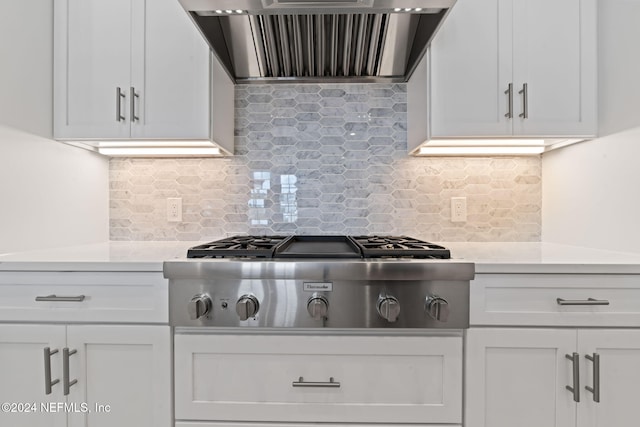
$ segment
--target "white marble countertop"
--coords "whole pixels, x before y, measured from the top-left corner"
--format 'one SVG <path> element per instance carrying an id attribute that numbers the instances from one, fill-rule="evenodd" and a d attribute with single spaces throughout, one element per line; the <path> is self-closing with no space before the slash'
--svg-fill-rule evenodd
<path id="1" fill-rule="evenodd" d="M 450 249 L 453 258 L 473 261 L 476 265 L 476 273 L 513 273 L 552 274 L 556 273 L 623 274 L 640 274 L 640 253 L 630 253 L 600 250 L 591 248 L 550 243 L 508 242 L 443 242 L 442 245 Z"/>
<path id="2" fill-rule="evenodd" d="M 164 261 L 186 257 L 187 249 L 203 242 L 174 241 L 142 241 L 130 242 L 112 241 L 100 243 L 39 250 L 4 254 L 0 254 L 0 271 L 14 270 L 55 271 L 162 271 Z"/>
<path id="3" fill-rule="evenodd" d="M 453 260 L 467 260 L 476 264 L 476 273 L 565 273 L 640 274 L 640 253 L 624 253 L 548 243 L 492 242 L 438 242 L 450 249 Z M 185 259 L 187 248 L 204 242 L 170 241 L 148 241 L 144 242 L 110 242 L 5 254 L 0 254 L 0 271 L 162 271 L 162 265 L 165 260 Z"/>

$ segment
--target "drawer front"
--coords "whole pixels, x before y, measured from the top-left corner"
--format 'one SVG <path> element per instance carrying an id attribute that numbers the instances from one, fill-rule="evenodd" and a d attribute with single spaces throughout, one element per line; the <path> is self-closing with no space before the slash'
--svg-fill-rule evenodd
<path id="1" fill-rule="evenodd" d="M 271 423 L 267 424 L 263 423 L 240 423 L 218 422 L 176 422 L 174 427 L 313 427 L 309 424 L 291 423 L 284 423 L 280 424 L 276 423 Z M 461 425 L 453 425 L 449 424 L 445 425 L 441 424 L 415 424 L 410 427 L 461 427 Z M 353 427 L 351 424 L 330 424 L 325 427 Z M 376 424 L 376 427 L 398 427 L 397 425 L 389 424 Z"/>
<path id="2" fill-rule="evenodd" d="M 142 272 L 0 272 L 0 321 L 41 322 L 45 321 L 68 322 L 168 323 L 168 295 L 167 280 L 163 278 L 162 273 Z"/>
<path id="3" fill-rule="evenodd" d="M 200 335 L 178 334 L 175 338 L 175 417 L 180 420 L 331 422 L 404 423 L 460 423 L 462 390 L 462 337 L 299 336 L 255 335 Z"/>
<path id="4" fill-rule="evenodd" d="M 581 326 L 623 326 L 636 327 L 640 326 L 640 275 L 567 275 L 545 274 L 538 275 L 524 274 L 478 274 L 471 284 L 470 298 L 471 302 L 470 319 L 471 325 Z"/>

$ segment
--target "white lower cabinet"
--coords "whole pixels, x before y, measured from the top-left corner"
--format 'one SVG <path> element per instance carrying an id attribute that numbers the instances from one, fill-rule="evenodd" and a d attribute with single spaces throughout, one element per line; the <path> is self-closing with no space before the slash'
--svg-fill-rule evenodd
<path id="1" fill-rule="evenodd" d="M 575 424 L 575 408 L 571 394 L 564 386 L 571 384 L 571 363 L 564 355 L 574 353 L 576 346 L 576 332 L 571 330 L 484 329 L 471 328 L 467 334 L 466 363 L 466 400 L 465 427 L 561 427 Z"/>
<path id="2" fill-rule="evenodd" d="M 638 425 L 637 409 L 639 402 L 637 388 L 640 381 L 640 330 L 611 330 L 472 328 L 467 332 L 466 365 L 466 398 L 465 427 L 634 427 Z M 575 357 L 575 361 L 566 356 Z"/>
<path id="3" fill-rule="evenodd" d="M 640 401 L 640 395 L 638 388 L 640 381 L 640 330 L 579 330 L 578 335 L 578 352 L 581 358 L 581 371 L 584 379 L 583 398 L 578 406 L 578 427 L 635 427 L 639 425 L 638 416 Z M 585 391 L 584 387 L 594 388 L 594 381 L 599 387 L 599 402 L 596 402 L 593 392 Z M 590 360 L 584 359 L 589 354 L 593 360 L 594 353 L 599 366 Z"/>
<path id="4" fill-rule="evenodd" d="M 67 422 L 65 412 L 51 413 L 41 410 L 41 405 L 64 401 L 62 390 L 62 349 L 65 343 L 65 327 L 56 325 L 0 325 L 0 401 L 3 405 L 0 414 L 0 426 L 25 427 L 65 427 Z M 51 356 L 51 379 L 59 382 L 53 386 L 50 395 L 45 392 L 45 362 L 48 358 L 44 352 L 46 348 L 59 351 Z"/>
<path id="5" fill-rule="evenodd" d="M 462 336 L 415 337 L 363 336 L 316 336 L 176 334 L 174 347 L 175 379 L 175 410 L 176 426 L 203 425 L 236 425 L 259 426 L 253 422 L 294 423 L 371 423 L 391 424 L 406 423 L 435 425 L 440 424 L 460 424 L 462 416 Z M 186 421 L 208 421 L 204 424 L 191 424 Z M 251 424 L 233 424 L 233 422 L 252 422 Z"/>
<path id="6" fill-rule="evenodd" d="M 0 412 L 0 426 L 25 427 L 105 427 L 109 426 L 130 427 L 169 427 L 171 423 L 171 335 L 169 326 L 95 325 L 6 325 L 0 325 L 0 401 L 15 406 Z M 45 390 L 49 381 L 51 385 L 50 395 Z M 69 391 L 64 392 L 68 381 Z"/>

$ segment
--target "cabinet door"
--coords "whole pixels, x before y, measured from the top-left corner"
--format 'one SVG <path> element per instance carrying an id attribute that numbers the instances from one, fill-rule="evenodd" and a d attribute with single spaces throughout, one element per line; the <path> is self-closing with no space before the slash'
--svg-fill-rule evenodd
<path id="1" fill-rule="evenodd" d="M 54 138 L 125 138 L 130 136 L 128 102 L 129 98 L 132 18 L 131 7 L 131 0 L 55 0 L 54 38 Z M 117 111 L 119 105 L 124 120 L 118 120 Z M 123 92 L 124 98 L 117 97 L 118 86 Z"/>
<path id="2" fill-rule="evenodd" d="M 466 362 L 466 398 L 465 427 L 567 427 L 574 426 L 576 408 L 572 395 L 565 387 L 573 384 L 572 362 L 564 356 L 576 351 L 576 331 L 565 330 L 499 329 L 470 328 L 467 333 Z"/>
<path id="3" fill-rule="evenodd" d="M 171 410 L 171 344 L 170 328 L 166 326 L 96 326 L 75 325 L 68 326 L 67 347 L 78 352 L 70 356 L 70 377 L 78 382 L 70 388 L 69 402 L 86 403 L 90 412 L 74 412 L 69 414 L 69 427 L 168 427 L 172 425 Z"/>
<path id="4" fill-rule="evenodd" d="M 638 425 L 638 405 L 640 401 L 638 393 L 638 384 L 640 384 L 640 331 L 634 330 L 580 330 L 578 334 L 579 352 L 582 358 L 583 386 L 594 388 L 594 362 L 585 358 L 586 355 L 597 354 L 599 359 L 599 402 L 594 401 L 594 394 L 583 389 L 583 401 L 578 407 L 578 427 L 634 427 Z"/>
<path id="5" fill-rule="evenodd" d="M 509 109 L 508 96 L 505 92 L 512 81 L 512 53 L 511 48 L 512 4 L 510 0 L 458 0 L 435 37 L 431 45 L 430 83 L 431 117 L 431 137 L 498 136 L 512 135 L 512 120 L 505 116 Z"/>
<path id="6" fill-rule="evenodd" d="M 132 138 L 153 138 L 210 139 L 210 68 L 209 64 L 210 54 L 209 47 L 177 0 L 135 0 L 134 12 L 132 74 L 132 84 L 138 96 L 134 100 L 136 120 L 132 120 L 131 128 Z"/>
<path id="7" fill-rule="evenodd" d="M 514 134 L 524 136 L 563 136 L 591 136 L 596 134 L 596 98 L 597 88 L 596 73 L 597 69 L 596 0 L 514 0 L 514 20 L 513 71 L 516 90 L 516 114 L 514 118 Z M 524 94 L 517 94 L 527 84 L 527 97 L 526 102 L 527 118 L 519 117 L 525 107 Z"/>
<path id="8" fill-rule="evenodd" d="M 66 415 L 63 411 L 55 412 L 56 405 L 50 413 L 45 409 L 48 402 L 63 402 L 62 383 L 62 351 L 65 341 L 65 326 L 21 325 L 0 325 L 0 400 L 3 404 L 3 409 L 0 413 L 0 425 L 15 427 L 66 427 Z M 45 394 L 45 364 L 48 358 L 50 362 L 52 381 L 59 380 L 51 389 L 51 394 Z M 47 356 L 44 351 L 48 346 L 51 351 L 59 350 L 55 354 Z M 5 405 L 9 403 L 9 412 L 5 412 Z"/>

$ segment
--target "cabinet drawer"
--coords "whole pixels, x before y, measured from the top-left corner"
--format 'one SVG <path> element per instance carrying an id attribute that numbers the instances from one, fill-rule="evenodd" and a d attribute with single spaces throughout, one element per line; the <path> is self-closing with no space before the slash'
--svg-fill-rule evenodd
<path id="1" fill-rule="evenodd" d="M 356 336 L 211 335 L 177 334 L 175 338 L 175 418 L 181 420 L 331 422 L 397 423 L 460 423 L 462 390 L 462 336 L 406 337 Z"/>
<path id="2" fill-rule="evenodd" d="M 174 427 L 315 427 L 316 425 L 288 423 L 271 423 L 267 424 L 263 423 L 232 423 L 224 422 L 226 423 L 214 422 L 176 422 Z M 462 427 L 459 425 L 453 425 L 449 424 L 445 425 L 439 424 L 415 424 L 410 427 Z M 325 427 L 353 427 L 351 424 L 330 424 Z M 397 425 L 391 424 L 376 424 L 376 427 L 398 427 Z"/>
<path id="3" fill-rule="evenodd" d="M 45 321 L 76 322 L 123 322 L 168 323 L 167 282 L 160 272 L 155 273 L 149 272 L 1 272 L 0 277 L 0 321 L 40 322 Z M 66 301 L 59 301 L 60 297 L 71 297 Z"/>
<path id="4" fill-rule="evenodd" d="M 471 301 L 470 320 L 471 325 L 520 325 L 543 326 L 640 326 L 640 275 L 616 275 L 504 274 L 478 274 L 471 284 L 470 297 Z M 559 298 L 567 304 L 577 305 L 560 305 Z"/>

